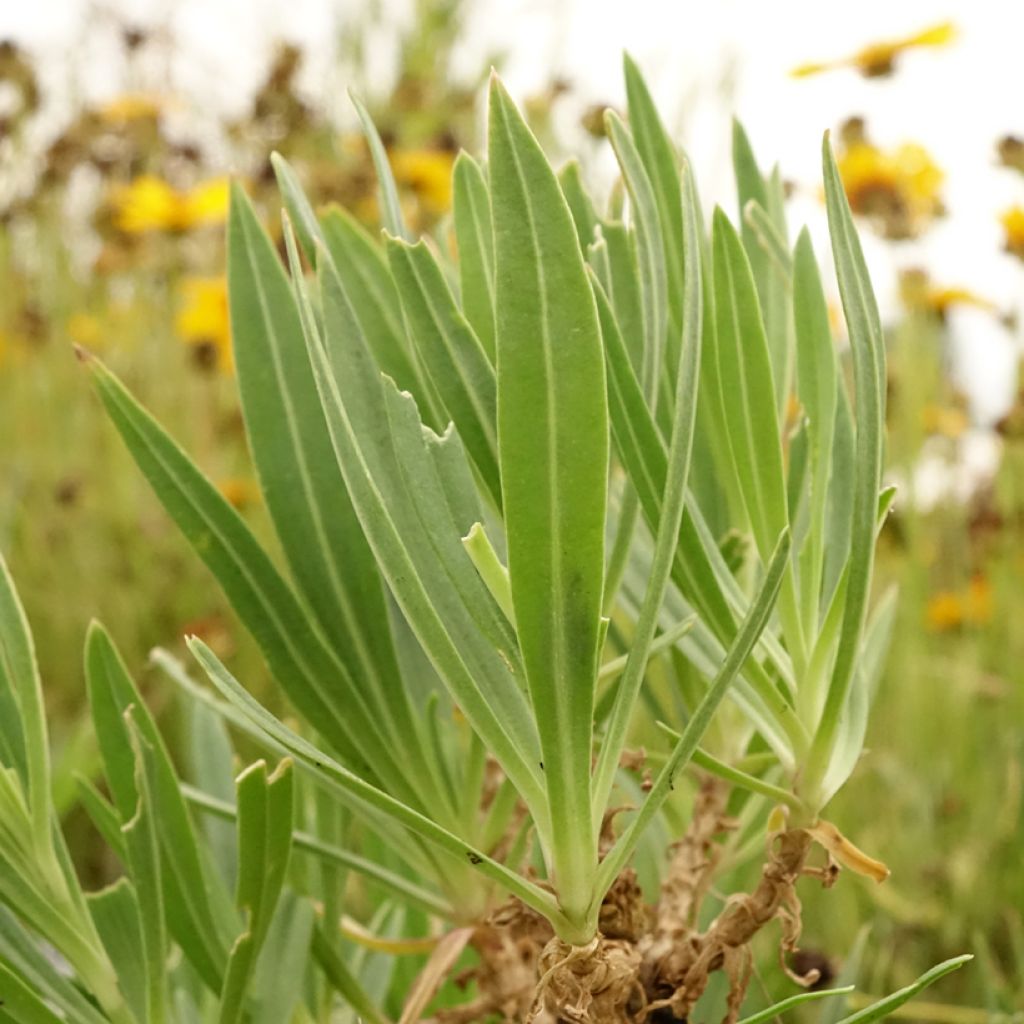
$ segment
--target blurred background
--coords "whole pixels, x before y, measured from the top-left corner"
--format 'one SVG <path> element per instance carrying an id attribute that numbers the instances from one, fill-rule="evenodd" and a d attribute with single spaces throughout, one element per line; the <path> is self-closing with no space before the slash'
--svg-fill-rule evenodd
<path id="1" fill-rule="evenodd" d="M 731 116 L 742 119 L 763 167 L 777 161 L 790 197 L 790 227 L 809 224 L 819 252 L 827 252 L 819 169 L 821 132 L 830 129 L 878 292 L 890 348 L 888 474 L 901 488 L 882 538 L 878 585 L 899 584 L 900 615 L 862 766 L 831 816 L 857 825 L 858 841 L 887 860 L 894 876 L 879 888 L 846 877 L 831 894 L 809 894 L 804 943 L 837 964 L 852 954 L 861 925 L 864 987 L 877 992 L 906 983 L 935 961 L 969 948 L 980 955 L 976 967 L 957 976 L 958 1005 L 915 1004 L 916 1019 L 981 1024 L 1024 1006 L 1024 823 L 1024 586 L 1024 401 L 1019 372 L 1024 304 L 1024 5 L 1004 1 L 862 0 L 857 4 L 576 0 L 124 0 L 7 0 L 0 12 L 0 538 L 36 629 L 69 831 L 79 828 L 70 773 L 92 771 L 94 742 L 79 712 L 84 694 L 78 652 L 90 616 L 104 619 L 143 678 L 149 648 L 197 632 L 257 687 L 264 671 L 210 580 L 152 498 L 110 430 L 70 353 L 75 344 L 100 352 L 258 530 L 268 533 L 250 469 L 233 383 L 222 241 L 229 176 L 241 177 L 271 224 L 277 216 L 269 153 L 279 148 L 297 168 L 316 203 L 340 202 L 376 230 L 375 178 L 346 90 L 362 95 L 383 134 L 411 225 L 447 238 L 451 163 L 460 148 L 479 149 L 482 139 L 481 83 L 496 66 L 553 157 L 579 156 L 585 180 L 599 196 L 614 184 L 614 159 L 601 133 L 601 109 L 625 106 L 620 66 L 624 47 L 638 60 L 674 134 L 696 165 L 704 199 L 736 215 L 730 156 Z"/>

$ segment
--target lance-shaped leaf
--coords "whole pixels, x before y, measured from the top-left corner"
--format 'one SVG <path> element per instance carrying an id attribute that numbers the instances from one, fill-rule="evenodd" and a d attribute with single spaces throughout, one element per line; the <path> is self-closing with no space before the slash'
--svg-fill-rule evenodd
<path id="1" fill-rule="evenodd" d="M 142 955 L 145 972 L 145 1011 L 143 1018 L 150 1024 L 161 1024 L 167 1018 L 167 964 L 168 946 L 159 842 L 155 818 L 159 817 L 160 809 L 154 805 L 153 786 L 158 783 L 159 766 L 156 753 L 144 737 L 135 719 L 139 706 L 133 705 L 125 711 L 124 716 L 135 760 L 134 783 L 137 800 L 134 816 L 122 826 L 129 870 L 136 898 Z M 202 899 L 206 893 L 200 892 L 197 896 Z"/>
<path id="2" fill-rule="evenodd" d="M 887 1017 L 921 991 L 951 972 L 958 969 L 973 958 L 973 954 L 964 954 L 945 961 L 933 967 L 909 985 L 842 1019 L 838 1024 L 872 1024 Z"/>
<path id="3" fill-rule="evenodd" d="M 750 267 L 739 238 L 722 210 L 716 210 L 713 223 L 713 241 L 716 329 L 716 354 L 734 468 L 762 558 L 766 558 L 787 521 L 785 487 L 771 363 L 758 300 Z"/>
<path id="4" fill-rule="evenodd" d="M 492 365 L 496 358 L 494 316 L 494 242 L 487 183 L 480 165 L 463 150 L 457 157 L 453 170 L 453 210 L 458 256 L 461 304 L 465 317 L 472 326 Z"/>
<path id="5" fill-rule="evenodd" d="M 494 500 L 500 508 L 501 488 L 498 465 L 496 409 L 496 383 L 494 370 L 473 330 L 458 308 L 434 254 L 423 240 L 414 245 L 395 239 L 387 239 L 387 255 L 411 337 L 419 358 Z"/>
<path id="6" fill-rule="evenodd" d="M 636 233 L 622 224 L 609 222 L 601 225 L 599 239 L 588 248 L 588 259 L 610 301 L 616 323 L 626 345 L 634 371 L 640 377 L 642 373 L 644 347 L 643 301 L 640 283 Z"/>
<path id="7" fill-rule="evenodd" d="M 360 98 L 350 90 L 349 96 L 356 110 L 363 129 L 377 176 L 380 204 L 383 226 L 392 234 L 398 237 L 409 238 L 408 233 L 405 227 L 397 187 L 382 139 L 369 112 Z"/>
<path id="8" fill-rule="evenodd" d="M 809 542 L 801 562 L 802 610 L 809 633 L 816 633 L 824 562 L 826 515 L 838 392 L 838 376 L 834 344 L 829 323 L 827 306 L 810 237 L 805 228 L 798 237 L 793 264 L 793 291 L 798 395 L 807 415 L 810 463 L 810 509 Z"/>
<path id="9" fill-rule="evenodd" d="M 208 648 L 196 638 L 190 638 L 189 647 L 221 694 L 253 723 L 310 770 L 349 791 L 387 816 L 461 861 L 467 861 L 480 872 L 500 884 L 557 925 L 564 921 L 551 894 L 519 875 L 435 822 L 366 782 L 283 724 L 249 695 Z"/>
<path id="10" fill-rule="evenodd" d="M 145 828 L 154 824 L 163 855 L 160 874 L 164 886 L 163 901 L 169 929 L 204 982 L 215 991 L 219 991 L 226 952 L 225 923 L 213 909 L 230 903 L 217 878 L 204 871 L 198 840 L 165 745 L 117 651 L 103 627 L 94 622 L 86 640 L 85 666 L 91 712 L 103 759 L 106 779 L 122 822 L 129 826 L 124 834 L 126 851 L 132 870 L 146 871 Z M 147 816 L 146 793 L 139 790 L 139 779 L 144 778 L 151 799 L 159 803 L 159 812 L 150 820 Z M 145 776 L 139 775 L 139 758 L 145 767 Z M 124 716 L 131 710 L 131 727 Z M 132 728 L 140 739 L 133 741 Z"/>
<path id="11" fill-rule="evenodd" d="M 415 799 L 410 782 L 373 725 L 363 696 L 345 676 L 347 670 L 322 639 L 294 594 L 242 518 L 177 445 L 100 362 L 90 357 L 88 362 L 103 403 L 131 453 L 164 506 L 219 581 L 233 606 L 262 650 L 274 674 L 296 706 L 349 762 L 368 775 L 379 775 L 395 791 Z M 352 698 L 343 711 L 337 699 L 337 681 L 344 680 L 346 691 Z"/>
<path id="12" fill-rule="evenodd" d="M 703 310 L 700 266 L 701 259 L 694 191 L 688 168 L 685 172 L 685 203 L 681 213 L 684 220 L 685 256 L 685 291 L 683 309 L 683 334 L 673 406 L 673 423 L 661 515 L 648 585 L 634 632 L 624 675 L 620 684 L 598 760 L 595 784 L 595 815 L 604 815 L 607 799 L 626 738 L 630 715 L 637 699 L 677 550 L 685 502 L 696 415 Z"/>
<path id="13" fill-rule="evenodd" d="M 749 611 L 715 678 L 691 716 L 682 734 L 670 754 L 636 816 L 626 828 L 601 863 L 596 882 L 591 913 L 595 916 L 608 889 L 628 862 L 648 825 L 673 789 L 675 776 L 691 759 L 719 706 L 744 665 L 766 625 L 776 602 L 789 554 L 790 539 L 788 529 L 780 537 Z"/>
<path id="14" fill-rule="evenodd" d="M 545 155 L 501 85 L 492 78 L 488 138 L 498 286 L 496 299 L 499 442 L 512 593 L 519 638 L 541 740 L 551 811 L 562 839 L 555 848 L 558 895 L 570 914 L 585 909 L 586 884 L 594 859 L 589 786 L 593 705 L 603 593 L 605 515 L 609 440 L 603 352 L 595 305 L 570 212 Z"/>
<path id="15" fill-rule="evenodd" d="M 816 734 L 807 771 L 807 784 L 814 799 L 813 787 L 819 785 L 825 773 L 855 673 L 867 611 L 873 565 L 879 488 L 881 476 L 885 403 L 885 345 L 878 310 L 860 243 L 827 135 L 822 146 L 827 207 L 834 256 L 844 312 L 849 330 L 854 367 L 856 426 L 854 485 L 846 598 L 836 660 L 820 724 Z"/>
<path id="16" fill-rule="evenodd" d="M 41 686 L 30 629 L 5 561 L 0 555 L 0 755 L 4 764 L 15 770 L 28 797 L 28 813 L 32 824 L 33 840 L 40 855 L 50 849 L 50 764 Z"/>
<path id="17" fill-rule="evenodd" d="M 634 61 L 626 54 L 623 61 L 630 129 L 638 152 L 651 183 L 657 207 L 664 247 L 669 318 L 672 329 L 669 339 L 671 367 L 678 361 L 678 341 L 684 302 L 682 208 L 682 192 L 678 156 L 660 118 L 646 83 Z"/>
<path id="18" fill-rule="evenodd" d="M 234 943 L 228 963 L 221 1000 L 220 1024 L 233 1024 L 241 1018 L 256 961 L 267 935 L 285 878 L 292 844 L 294 790 L 291 760 L 283 760 L 269 778 L 265 761 L 258 761 L 248 767 L 236 780 L 239 865 L 236 903 L 246 922 L 246 929 Z"/>
<path id="19" fill-rule="evenodd" d="M 764 320 L 767 345 L 776 386 L 776 414 L 781 416 L 788 399 L 792 358 L 792 344 L 788 321 L 787 298 L 783 281 L 778 272 L 770 251 L 764 244 L 761 234 L 744 215 L 749 204 L 754 203 L 767 214 L 776 234 L 781 238 L 784 248 L 788 246 L 780 196 L 781 184 L 777 171 L 767 180 L 761 173 L 747 135 L 738 121 L 733 121 L 733 162 L 737 185 L 743 244 L 748 257 Z"/>
<path id="20" fill-rule="evenodd" d="M 386 690 L 398 673 L 381 580 L 337 467 L 304 340 L 299 311 L 286 274 L 247 197 L 236 184 L 233 190 L 229 223 L 228 270 L 232 328 L 240 392 L 249 440 L 263 495 L 297 585 L 315 613 L 325 637 L 331 641 L 347 670 L 336 674 L 348 690 L 347 703 L 368 701 L 374 712 L 364 718 L 365 727 L 382 734 L 382 744 L 397 743 L 398 731 Z"/>
<path id="21" fill-rule="evenodd" d="M 668 281 L 664 243 L 655 194 L 646 169 L 629 132 L 614 112 L 609 110 L 605 115 L 605 123 L 630 196 L 637 241 L 641 291 L 643 300 L 644 344 L 641 374 L 645 395 L 651 408 L 656 408 L 660 386 L 668 390 L 670 378 L 662 375 L 667 363 L 667 372 L 671 376 L 678 361 L 678 345 L 673 359 L 666 360 L 667 303 Z M 666 416 L 672 412 L 670 408 L 664 411 Z"/>
<path id="22" fill-rule="evenodd" d="M 424 460 L 424 436 L 418 417 L 413 431 L 407 417 L 402 438 L 393 438 L 385 394 L 394 384 L 384 382 L 339 279 L 327 261 L 320 261 L 320 284 L 326 338 L 307 337 L 313 355 L 321 401 L 327 415 L 336 456 L 362 524 L 388 585 L 418 640 L 453 697 L 532 806 L 541 813 L 536 731 L 520 683 L 521 670 L 514 636 L 461 546 L 460 535 L 454 528 L 447 496 L 439 505 L 431 495 L 409 490 L 395 448 L 400 442 L 409 448 L 408 469 Z M 431 473 L 428 466 L 419 466 L 419 473 Z M 426 532 L 428 520 L 434 536 Z"/>
<path id="23" fill-rule="evenodd" d="M 357 323 L 380 369 L 394 380 L 399 387 L 417 395 L 431 426 L 440 427 L 445 421 L 436 411 L 433 394 L 428 391 L 415 360 L 403 322 L 400 301 L 383 251 L 378 243 L 352 215 L 342 208 L 331 206 L 322 219 L 323 236 L 335 272 L 343 287 Z"/>

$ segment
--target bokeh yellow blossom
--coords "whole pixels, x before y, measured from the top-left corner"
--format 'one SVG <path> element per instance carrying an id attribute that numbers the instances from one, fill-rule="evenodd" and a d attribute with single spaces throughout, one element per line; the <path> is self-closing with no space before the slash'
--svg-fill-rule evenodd
<path id="1" fill-rule="evenodd" d="M 156 119 L 162 112 L 165 105 L 164 97 L 138 93 L 127 93 L 119 96 L 99 106 L 95 112 L 103 123 L 118 125 L 135 121 Z"/>
<path id="2" fill-rule="evenodd" d="M 180 191 L 161 178 L 151 175 L 143 175 L 126 185 L 116 186 L 111 193 L 110 199 L 116 227 L 124 233 L 135 235 L 164 231 L 181 232 L 196 228 L 219 225 L 226 220 L 229 204 L 230 184 L 228 178 L 216 178 L 205 181 L 188 191 Z"/>
<path id="3" fill-rule="evenodd" d="M 994 302 L 966 288 L 958 286 L 939 286 L 934 283 L 927 271 L 919 268 L 909 268 L 899 274 L 899 295 L 904 306 L 912 312 L 930 314 L 944 319 L 952 307 L 964 305 L 995 312 L 996 306 Z"/>
<path id="4" fill-rule="evenodd" d="M 883 77 L 891 75 L 895 71 L 898 58 L 908 50 L 920 48 L 932 48 L 946 46 L 955 40 L 957 33 L 954 23 L 944 22 L 905 37 L 871 44 L 851 55 L 829 61 L 803 64 L 793 69 L 790 74 L 795 77 L 805 77 L 840 68 L 852 68 L 865 77 Z"/>
<path id="5" fill-rule="evenodd" d="M 957 591 L 944 590 L 936 592 L 929 600 L 926 609 L 926 621 L 929 629 L 936 632 L 942 632 L 969 626 L 982 626 L 991 621 L 993 610 L 993 601 L 990 582 L 983 574 L 976 574 L 967 586 Z"/>
<path id="6" fill-rule="evenodd" d="M 1024 261 L 1024 206 L 1016 205 L 1001 213 L 1000 220 L 1004 230 L 1004 247 L 1006 251 Z"/>
<path id="7" fill-rule="evenodd" d="M 447 150 L 427 149 L 395 149 L 389 154 L 392 170 L 397 183 L 412 190 L 431 216 L 443 214 L 450 208 L 452 199 L 452 173 L 454 154 Z"/>
<path id="8" fill-rule="evenodd" d="M 914 143 L 905 143 L 889 151 L 884 151 L 869 141 L 863 133 L 863 123 L 856 119 L 844 125 L 842 145 L 837 160 L 839 171 L 853 212 L 867 218 L 883 237 L 891 239 L 917 238 L 934 219 L 944 213 L 941 190 L 945 175 L 923 147 Z"/>
<path id="9" fill-rule="evenodd" d="M 229 311 L 226 278 L 221 277 L 193 277 L 185 279 L 181 286 L 181 304 L 175 322 L 176 331 L 181 340 L 192 348 L 197 364 L 205 368 L 217 369 L 227 373 L 233 370 L 233 356 L 231 346 Z"/>
<path id="10" fill-rule="evenodd" d="M 66 327 L 68 336 L 74 344 L 95 352 L 104 347 L 105 333 L 99 319 L 91 314 L 82 312 L 70 315 Z"/>
<path id="11" fill-rule="evenodd" d="M 969 420 L 964 410 L 954 406 L 947 406 L 934 403 L 927 403 L 922 410 L 922 424 L 926 432 L 952 438 L 960 437 L 967 429 L 969 425 Z"/>

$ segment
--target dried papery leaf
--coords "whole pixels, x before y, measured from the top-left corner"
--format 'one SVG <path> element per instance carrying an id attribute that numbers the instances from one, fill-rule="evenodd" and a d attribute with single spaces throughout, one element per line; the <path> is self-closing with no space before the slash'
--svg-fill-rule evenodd
<path id="1" fill-rule="evenodd" d="M 454 929 L 443 937 L 435 946 L 422 970 L 410 988 L 398 1024 L 416 1024 L 420 1019 L 427 1006 L 447 977 L 473 935 L 474 929 L 470 927 Z"/>
<path id="2" fill-rule="evenodd" d="M 839 864 L 858 874 L 872 879 L 878 883 L 885 881 L 891 873 L 888 867 L 882 862 L 870 856 L 861 850 L 841 833 L 837 827 L 829 822 L 820 820 L 807 830 L 814 840 L 820 844 Z"/>

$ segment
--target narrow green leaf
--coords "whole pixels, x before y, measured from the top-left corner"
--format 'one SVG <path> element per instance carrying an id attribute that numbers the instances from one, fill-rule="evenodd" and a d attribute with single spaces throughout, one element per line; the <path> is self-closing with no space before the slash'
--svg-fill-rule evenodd
<path id="1" fill-rule="evenodd" d="M 791 280 L 793 272 L 793 262 L 786 243 L 766 209 L 755 199 L 751 199 L 745 205 L 742 211 L 744 227 L 752 229 L 762 250 L 767 254 L 775 271 L 783 285 L 787 288 L 791 287 Z M 799 314 L 798 305 L 796 309 Z"/>
<path id="2" fill-rule="evenodd" d="M 600 219 L 592 202 L 583 185 L 579 161 L 573 159 L 566 163 L 556 175 L 570 211 L 581 247 L 584 253 L 595 238 L 595 231 L 600 223 Z"/>
<path id="3" fill-rule="evenodd" d="M 801 581 L 803 615 L 808 635 L 816 634 L 824 568 L 827 505 L 838 395 L 839 377 L 826 300 L 809 234 L 805 228 L 798 237 L 793 260 L 793 300 L 796 346 L 797 392 L 807 417 L 810 461 L 810 509 L 809 540 L 806 557 L 801 559 Z"/>
<path id="4" fill-rule="evenodd" d="M 762 1024 L 801 1004 L 826 998 L 842 995 L 853 991 L 854 986 L 850 985 L 844 987 L 799 993 L 740 1020 L 738 1024 Z"/>
<path id="5" fill-rule="evenodd" d="M 50 763 L 41 685 L 30 628 L 5 561 L 0 554 L 0 694 L 9 710 L 13 703 L 17 716 L 3 715 L 0 726 L 6 748 L 13 754 L 12 763 L 28 796 L 28 808 L 34 842 L 40 854 L 50 848 Z"/>
<path id="6" fill-rule="evenodd" d="M 596 821 L 602 819 L 625 741 L 631 716 L 645 671 L 676 552 L 686 499 L 687 483 L 696 417 L 703 312 L 700 247 L 694 193 L 688 167 L 684 172 L 684 202 L 681 214 L 683 218 L 685 290 L 683 300 L 683 334 L 673 406 L 673 422 L 661 514 L 647 589 L 633 635 L 629 658 L 618 691 L 599 756 L 594 783 L 594 812 Z"/>
<path id="7" fill-rule="evenodd" d="M 734 466 L 761 557 L 766 559 L 779 534 L 787 524 L 783 466 L 771 363 L 753 276 L 738 235 L 721 210 L 716 210 L 713 223 L 713 245 L 716 327 L 716 353 Z"/>
<path id="8" fill-rule="evenodd" d="M 386 246 L 389 263 L 400 297 L 409 333 L 422 364 L 495 503 L 500 509 L 501 487 L 498 466 L 495 372 L 473 330 L 458 308 L 435 256 L 423 240 L 414 245 L 390 238 Z"/>
<path id="9" fill-rule="evenodd" d="M 246 929 L 238 938 L 233 946 L 226 970 L 219 1017 L 221 1024 L 232 1024 L 241 1019 L 256 962 L 268 932 L 284 881 L 291 849 L 294 791 L 290 760 L 284 760 L 269 778 L 264 761 L 258 761 L 248 767 L 237 779 L 237 809 L 239 868 L 236 902 L 246 921 Z"/>
<path id="10" fill-rule="evenodd" d="M 561 916 L 551 895 L 476 849 L 430 819 L 366 782 L 285 726 L 245 691 L 203 642 L 194 637 L 189 639 L 189 647 L 221 694 L 264 732 L 316 773 L 323 774 L 413 832 L 420 835 L 460 861 L 467 860 L 479 871 L 499 883 L 550 920 L 558 922 Z"/>
<path id="11" fill-rule="evenodd" d="M 92 623 L 86 641 L 85 666 L 91 712 L 103 760 L 107 781 L 122 822 L 131 824 L 145 796 L 138 791 L 138 764 L 130 729 L 125 717 L 129 709 L 134 727 L 155 755 L 147 761 L 146 782 L 160 810 L 153 816 L 164 857 L 160 876 L 164 886 L 163 901 L 170 931 L 207 985 L 219 991 L 225 953 L 225 936 L 212 908 L 221 903 L 212 894 L 218 881 L 205 873 L 192 823 L 178 789 L 178 781 L 163 741 L 137 690 L 108 635 L 98 623 Z M 124 834 L 126 860 L 145 871 L 144 850 L 131 831 Z"/>
<path id="12" fill-rule="evenodd" d="M 822 801 L 828 802 L 849 778 L 863 752 L 869 712 L 885 661 L 895 620 L 896 604 L 896 589 L 891 587 L 879 601 L 867 626 L 854 680 L 840 724 L 830 764 L 822 783 Z"/>
<path id="13" fill-rule="evenodd" d="M 29 988 L 32 993 L 46 1000 L 50 1007 L 58 1010 L 61 1019 L 90 1024 L 105 1024 L 109 1020 L 82 991 L 75 981 L 60 970 L 44 950 L 36 934 L 30 933 L 9 907 L 0 905 L 0 962 Z"/>
<path id="14" fill-rule="evenodd" d="M 439 413 L 434 398 L 420 372 L 404 326 L 399 298 L 384 252 L 378 242 L 348 211 L 332 205 L 321 219 L 323 234 L 333 268 L 357 323 L 380 369 L 394 380 L 399 387 L 416 395 L 431 426 L 440 429 L 446 421 Z"/>
<path id="15" fill-rule="evenodd" d="M 10 1021 L 14 1024 L 63 1024 L 62 1018 L 47 1006 L 45 1002 L 13 971 L 0 960 L 0 1019 Z"/>
<path id="16" fill-rule="evenodd" d="M 228 271 L 232 328 L 241 399 L 250 445 L 266 503 L 298 588 L 313 609 L 325 637 L 330 640 L 348 670 L 338 672 L 349 703 L 368 702 L 374 711 L 360 725 L 376 733 L 378 720 L 394 725 L 384 693 L 397 672 L 397 663 L 388 629 L 385 599 L 375 562 L 363 535 L 335 460 L 304 339 L 299 311 L 290 284 L 274 248 L 243 191 L 234 186 L 228 230 Z M 365 684 L 357 688 L 352 672 Z"/>
<path id="17" fill-rule="evenodd" d="M 312 953 L 331 985 L 363 1020 L 372 1024 L 389 1024 L 388 1019 L 365 990 L 357 977 L 335 950 L 321 926 L 315 926 L 313 934 Z"/>
<path id="18" fill-rule="evenodd" d="M 119 987 L 136 1020 L 147 1021 L 147 987 L 150 981 L 142 930 L 142 919 L 134 885 L 125 875 L 101 891 L 88 894 L 87 898 L 90 914 L 117 974 Z"/>
<path id="19" fill-rule="evenodd" d="M 591 913 L 595 920 L 602 900 L 619 873 L 627 864 L 649 823 L 673 789 L 675 777 L 691 758 L 719 706 L 745 663 L 767 623 L 777 599 L 789 556 L 789 534 L 786 530 L 780 537 L 749 611 L 713 682 L 696 708 L 637 814 L 602 861 L 596 880 Z"/>
<path id="20" fill-rule="evenodd" d="M 249 1021 L 253 1024 L 276 1024 L 310 1018 L 303 1003 L 307 987 L 307 970 L 317 913 L 309 900 L 298 896 L 288 889 L 282 893 L 279 905 L 255 968 Z"/>
<path id="21" fill-rule="evenodd" d="M 867 610 L 873 566 L 878 495 L 881 476 L 885 402 L 885 345 L 878 311 L 858 237 L 827 134 L 822 144 L 827 209 L 839 287 L 849 331 L 854 365 L 856 422 L 855 482 L 852 511 L 849 570 L 845 608 L 836 661 L 824 709 L 808 763 L 806 781 L 812 795 L 823 778 L 854 677 Z"/>
<path id="22" fill-rule="evenodd" d="M 669 337 L 670 371 L 675 369 L 684 305 L 684 242 L 682 224 L 684 215 L 679 157 L 661 120 L 647 86 L 637 66 L 628 54 L 624 54 L 623 61 L 630 129 L 653 190 L 657 208 L 664 248 L 669 319 L 672 332 Z"/>
<path id="23" fill-rule="evenodd" d="M 644 339 L 644 311 L 639 272 L 636 233 L 619 223 L 603 223 L 600 228 L 600 237 L 588 250 L 588 257 L 610 301 L 616 321 L 629 354 L 634 373 L 642 377 L 645 346 Z"/>
<path id="24" fill-rule="evenodd" d="M 322 238 L 322 232 L 315 213 L 301 186 L 298 176 L 289 163 L 278 152 L 271 152 L 270 160 L 286 211 L 294 225 L 303 253 L 314 268 L 317 255 L 315 240 Z"/>
<path id="25" fill-rule="evenodd" d="M 733 121 L 733 162 L 737 185 L 743 245 L 749 260 L 763 317 L 768 351 L 776 387 L 775 395 L 777 416 L 783 416 L 789 393 L 792 357 L 788 315 L 788 298 L 783 280 L 778 273 L 771 253 L 762 245 L 761 234 L 742 214 L 752 202 L 765 211 L 779 238 L 782 250 L 789 251 L 778 193 L 781 189 L 781 181 L 765 178 L 759 168 L 749 140 L 741 124 Z"/>
<path id="26" fill-rule="evenodd" d="M 461 151 L 456 159 L 453 170 L 453 212 L 458 255 L 460 296 L 463 311 L 493 366 L 496 360 L 494 316 L 494 242 L 487 182 L 480 166 L 466 151 Z"/>
<path id="27" fill-rule="evenodd" d="M 366 712 L 357 701 L 342 714 L 333 688 L 344 669 L 314 630 L 304 610 L 242 518 L 101 362 L 88 360 L 101 399 L 134 458 L 164 506 L 219 581 L 242 620 L 262 650 L 276 678 L 294 703 L 350 764 L 371 775 L 374 769 L 360 748 L 373 741 L 376 729 L 357 727 L 353 718 L 365 720 Z M 401 790 L 408 785 L 386 758 L 373 766 L 389 773 L 391 783 Z"/>
<path id="28" fill-rule="evenodd" d="M 951 972 L 958 969 L 973 958 L 973 954 L 964 954 L 940 963 L 926 972 L 913 983 L 859 1011 L 842 1019 L 838 1024 L 869 1024 L 885 1018 L 924 989 Z"/>
<path id="29" fill-rule="evenodd" d="M 502 564 L 481 523 L 476 522 L 466 536 L 462 538 L 463 545 L 492 596 L 510 623 L 514 623 L 514 613 L 508 569 Z"/>
<path id="30" fill-rule="evenodd" d="M 609 110 L 604 114 L 608 133 L 626 184 L 633 210 L 640 270 L 639 278 L 643 298 L 644 352 L 641 374 L 645 397 L 652 411 L 657 408 L 659 392 L 663 382 L 662 374 L 666 361 L 668 271 L 666 267 L 665 248 L 655 195 L 649 177 L 629 131 L 613 111 Z M 676 363 L 669 359 L 667 366 L 669 375 L 675 372 Z M 670 407 L 664 414 L 670 417 Z"/>
<path id="31" fill-rule="evenodd" d="M 356 110 L 364 132 L 377 176 L 383 227 L 394 236 L 408 239 L 409 235 L 404 225 L 398 191 L 383 142 L 369 112 L 361 100 L 353 91 L 349 89 L 349 97 Z"/>
<path id="32" fill-rule="evenodd" d="M 145 967 L 146 995 L 144 1019 L 149 1024 L 161 1024 L 167 1017 L 167 959 L 168 947 L 164 908 L 161 861 L 155 818 L 160 815 L 162 809 L 155 806 L 152 792 L 157 773 L 155 753 L 142 734 L 136 719 L 136 705 L 123 712 L 135 760 L 134 781 L 137 800 L 134 816 L 122 826 L 129 870 L 137 902 L 142 952 Z"/>
<path id="33" fill-rule="evenodd" d="M 405 472 L 399 462 L 386 395 L 386 389 L 334 269 L 321 263 L 321 288 L 326 338 L 323 344 L 307 338 L 315 362 L 320 399 L 326 411 L 336 455 L 361 522 L 384 575 L 417 638 L 457 702 L 531 805 L 540 809 L 536 734 L 514 667 L 519 658 L 508 625 L 480 581 L 460 542 L 461 534 L 452 521 L 446 498 L 436 499 L 442 483 L 435 478 L 427 494 L 409 490 L 406 482 L 409 472 L 430 480 L 431 466 L 424 463 L 424 435 L 416 412 L 402 418 Z M 427 535 L 423 517 L 428 513 L 433 536 Z"/>
<path id="34" fill-rule="evenodd" d="M 498 285 L 496 300 L 499 443 L 512 594 L 518 633 L 540 737 L 552 818 L 559 826 L 553 857 L 560 901 L 571 917 L 584 912 L 596 854 L 592 834 L 589 780 L 593 707 L 603 591 L 605 510 L 607 498 L 608 420 L 601 337 L 593 298 L 568 206 L 543 152 L 496 77 L 491 83 L 488 140 Z"/>
<path id="35" fill-rule="evenodd" d="M 294 848 L 362 875 L 375 884 L 394 893 L 399 899 L 437 917 L 450 918 L 455 912 L 441 897 L 402 875 L 391 871 L 376 862 L 337 845 L 325 842 L 320 837 L 296 830 L 292 835 Z M 186 800 L 197 809 L 224 821 L 234 821 L 238 812 L 233 805 L 183 783 L 181 790 Z"/>

